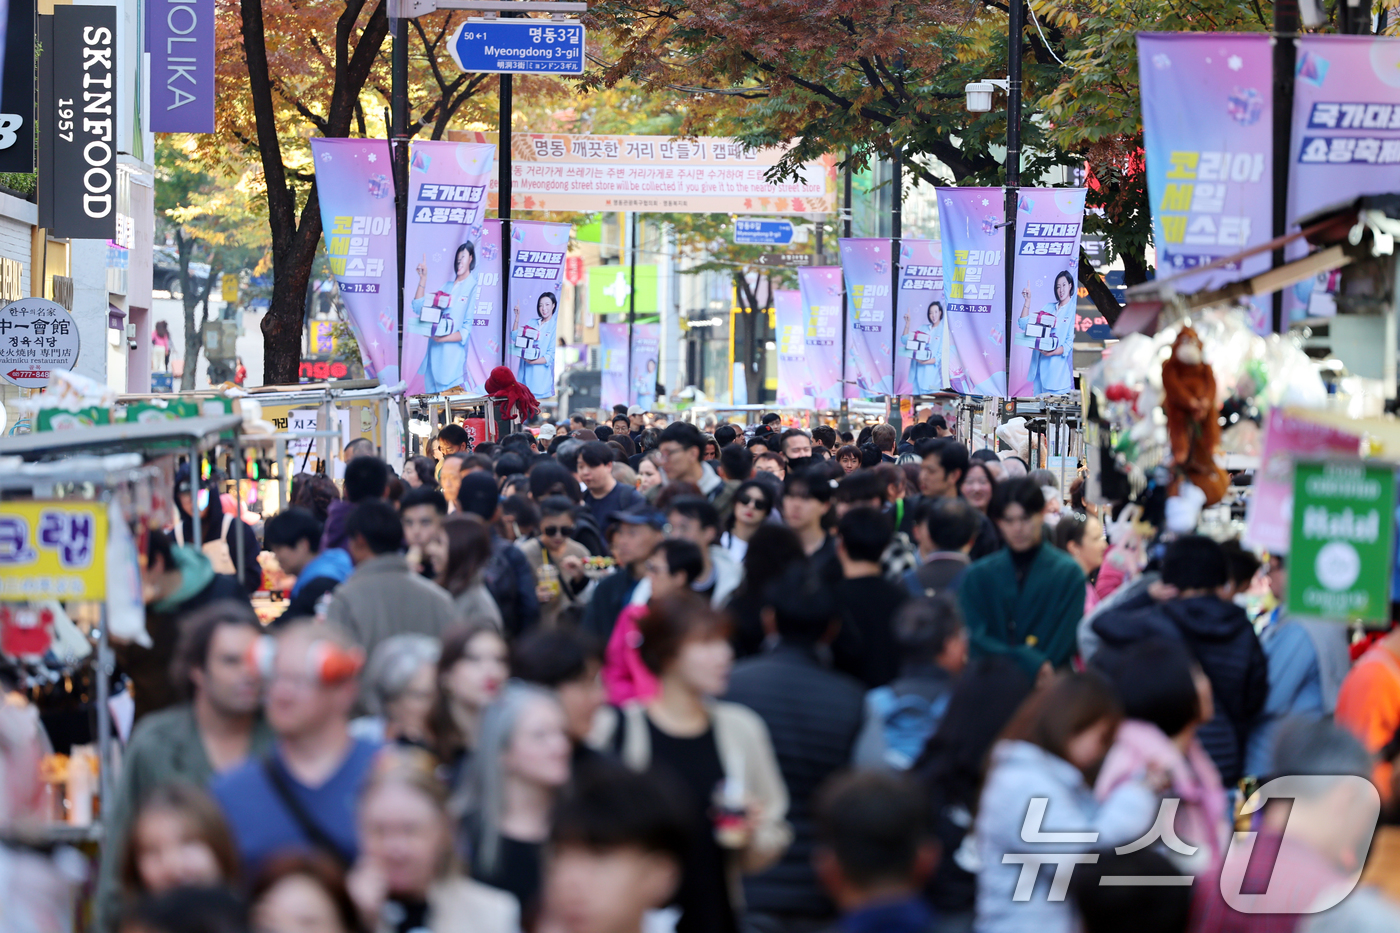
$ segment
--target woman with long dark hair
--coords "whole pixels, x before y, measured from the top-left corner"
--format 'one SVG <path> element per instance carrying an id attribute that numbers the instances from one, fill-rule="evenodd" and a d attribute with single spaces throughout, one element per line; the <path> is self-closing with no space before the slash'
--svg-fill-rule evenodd
<path id="1" fill-rule="evenodd" d="M 430 724 L 436 752 L 450 778 L 455 781 L 476 747 L 483 713 L 501 689 L 510 672 L 508 646 L 498 629 L 485 621 L 456 626 L 444 632 L 437 670 L 438 699 L 430 719 Z"/>
<path id="2" fill-rule="evenodd" d="M 1097 674 L 1062 674 L 1030 697 L 1012 718 L 992 752 L 988 775 L 980 796 L 975 828 L 980 867 L 976 905 L 976 929 L 981 933 L 1070 933 L 1076 926 L 1073 906 L 1050 898 L 1051 872 L 1040 871 L 1029 899 L 1018 900 L 1013 896 L 1020 886 L 1020 865 L 1003 856 L 1031 853 L 1074 854 L 1131 843 L 1152 826 L 1158 807 L 1157 793 L 1140 775 L 1119 785 L 1102 801 L 1096 800 L 1091 788 L 1123 718 L 1122 707 L 1111 686 Z M 1047 829 L 1070 830 L 1091 835 L 1092 842 L 1027 843 L 1024 826 L 1038 812 Z"/>
<path id="3" fill-rule="evenodd" d="M 752 534 L 743 562 L 744 578 L 730 600 L 728 611 L 734 619 L 733 645 L 737 658 L 760 653 L 766 637 L 761 617 L 766 587 L 778 578 L 791 564 L 807 561 L 801 542 L 795 532 L 783 525 L 764 523 Z"/>
<path id="4" fill-rule="evenodd" d="M 492 546 L 489 528 L 475 514 L 455 513 L 444 518 L 439 532 L 424 550 L 434 567 L 441 568 L 436 582 L 450 593 L 463 618 L 469 623 L 484 622 L 492 624 L 499 630 L 504 622 L 496 602 L 482 580 L 482 571 L 490 559 Z"/>
<path id="5" fill-rule="evenodd" d="M 773 495 L 768 484 L 758 480 L 750 479 L 741 483 L 736 489 L 732 503 L 733 510 L 726 524 L 725 530 L 719 540 L 719 544 L 728 551 L 735 561 L 743 562 L 747 554 L 750 542 L 757 531 L 768 519 L 775 504 Z"/>
<path id="6" fill-rule="evenodd" d="M 943 853 L 925 892 L 940 918 L 939 933 L 970 930 L 974 916 L 977 862 L 971 833 L 989 750 L 1018 707 L 1031 692 L 1031 681 L 1014 662 L 1004 657 L 991 656 L 971 663 L 954 688 L 944 716 L 913 769 L 928 792 L 934 829 Z"/>

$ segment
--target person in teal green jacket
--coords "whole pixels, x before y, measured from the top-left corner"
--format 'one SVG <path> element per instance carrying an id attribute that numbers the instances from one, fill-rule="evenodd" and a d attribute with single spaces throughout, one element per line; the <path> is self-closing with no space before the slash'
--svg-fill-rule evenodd
<path id="1" fill-rule="evenodd" d="M 1076 650 L 1076 628 L 1084 613 L 1085 577 L 1076 560 L 1044 539 L 1043 528 L 1044 495 L 1034 481 L 1025 477 L 998 484 L 987 513 L 995 523 L 1007 547 L 973 563 L 965 572 L 958 592 L 973 657 L 1007 654 L 1034 679 L 1046 668 L 1066 668 Z"/>

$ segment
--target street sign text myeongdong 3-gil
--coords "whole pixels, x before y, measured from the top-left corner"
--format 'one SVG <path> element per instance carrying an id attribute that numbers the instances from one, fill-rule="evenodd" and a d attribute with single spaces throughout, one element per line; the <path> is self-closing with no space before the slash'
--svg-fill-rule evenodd
<path id="1" fill-rule="evenodd" d="M 449 45 L 453 59 L 462 71 L 476 73 L 535 73 L 581 75 L 584 69 L 585 30 L 578 21 L 509 20 L 471 19 L 460 26 Z"/>

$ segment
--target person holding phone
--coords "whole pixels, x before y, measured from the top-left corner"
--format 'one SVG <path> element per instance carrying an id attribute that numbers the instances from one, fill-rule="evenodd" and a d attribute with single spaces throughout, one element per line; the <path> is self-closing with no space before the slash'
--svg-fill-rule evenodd
<path id="1" fill-rule="evenodd" d="M 911 333 L 910 315 L 906 312 L 901 337 L 901 354 L 911 358 L 909 373 L 910 395 L 925 395 L 940 391 L 944 385 L 941 370 L 943 354 L 943 322 L 944 314 L 941 302 L 933 301 L 926 308 L 926 318 L 928 327 L 916 326 Z"/>
<path id="2" fill-rule="evenodd" d="M 1035 321 L 1030 321 L 1031 289 L 1027 285 L 1022 292 L 1024 302 L 1018 321 L 1023 332 L 1034 339 L 1028 373 L 1034 396 L 1064 394 L 1073 389 L 1073 369 L 1072 352 L 1076 314 L 1076 287 L 1072 274 L 1063 270 L 1056 275 L 1054 282 L 1055 299 L 1045 304 L 1036 315 Z"/>
<path id="3" fill-rule="evenodd" d="M 441 392 L 463 384 L 470 336 L 471 316 L 476 307 L 481 283 L 476 268 L 476 245 L 468 240 L 459 246 L 454 257 L 454 277 L 428 299 L 426 290 L 427 272 L 426 254 L 417 266 L 418 284 L 411 306 L 421 322 L 432 327 L 428 348 L 418 372 L 424 376 L 424 391 L 428 393 Z"/>
<path id="4" fill-rule="evenodd" d="M 554 395 L 553 356 L 557 327 L 557 298 L 553 292 L 544 292 L 536 300 L 536 318 L 521 326 L 519 305 L 515 304 L 511 325 L 512 343 L 516 357 L 516 376 L 538 399 Z"/>

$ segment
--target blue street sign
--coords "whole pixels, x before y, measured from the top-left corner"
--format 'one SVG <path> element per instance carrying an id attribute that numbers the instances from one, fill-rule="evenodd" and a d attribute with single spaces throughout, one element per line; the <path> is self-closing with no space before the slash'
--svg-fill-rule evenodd
<path id="1" fill-rule="evenodd" d="M 735 220 L 733 243 L 744 245 L 783 245 L 792 244 L 794 237 L 794 225 L 789 220 L 755 220 L 742 218 Z"/>
<path id="2" fill-rule="evenodd" d="M 576 20 L 558 22 L 535 19 L 523 20 L 495 20 L 473 19 L 461 24 L 448 47 L 454 61 L 462 71 L 474 73 L 534 73 L 583 75 L 585 38 L 583 25 Z"/>

